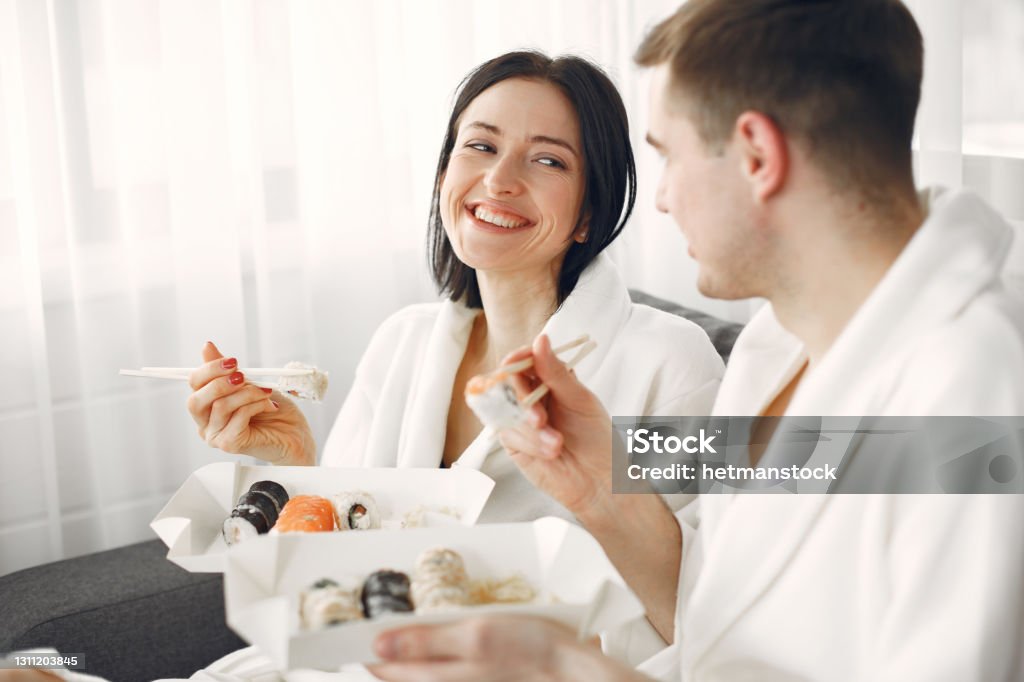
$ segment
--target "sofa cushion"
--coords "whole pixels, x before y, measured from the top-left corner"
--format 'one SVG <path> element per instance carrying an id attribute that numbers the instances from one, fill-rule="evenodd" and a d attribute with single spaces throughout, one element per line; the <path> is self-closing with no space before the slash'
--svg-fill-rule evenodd
<path id="1" fill-rule="evenodd" d="M 725 363 L 727 363 L 738 334 L 743 329 L 743 325 L 718 318 L 708 314 L 649 294 L 639 290 L 632 289 L 628 291 L 633 302 L 646 305 L 682 317 L 695 323 L 703 328 Z"/>
<path id="2" fill-rule="evenodd" d="M 196 670 L 245 645 L 224 623 L 223 577 L 219 574 L 191 574 L 165 559 L 166 548 L 160 540 L 155 540 L 43 565 L 0 577 L 0 652 L 50 646 L 62 652 L 84 655 L 86 672 L 116 682 L 150 680 L 166 677 L 188 677 Z"/>

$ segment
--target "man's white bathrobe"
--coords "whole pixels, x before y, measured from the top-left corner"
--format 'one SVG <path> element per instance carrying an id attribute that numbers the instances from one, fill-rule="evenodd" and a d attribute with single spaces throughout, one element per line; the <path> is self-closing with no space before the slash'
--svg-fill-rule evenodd
<path id="1" fill-rule="evenodd" d="M 481 312 L 451 301 L 409 306 L 386 320 L 376 332 L 357 369 L 354 383 L 325 444 L 320 464 L 328 466 L 403 467 L 438 467 L 441 463 L 451 398 L 455 376 L 465 352 L 474 318 Z M 561 307 L 548 321 L 543 330 L 556 346 L 586 333 L 598 343 L 596 349 L 575 368 L 576 374 L 600 399 L 611 415 L 701 415 L 709 412 L 725 367 L 702 328 L 682 318 L 630 301 L 627 290 L 611 260 L 602 254 L 589 266 Z M 491 451 L 481 470 L 497 482 L 481 518 L 482 522 L 530 521 L 548 514 L 570 518 L 566 510 L 529 484 L 498 444 L 479 438 L 466 449 Z"/>
<path id="2" fill-rule="evenodd" d="M 1023 679 L 1019 658 L 1024 647 L 1024 495 L 713 495 L 704 495 L 678 514 L 684 537 L 676 627 L 677 644 L 643 666 L 654 675 L 673 680 L 917 680 L 961 682 Z M 1024 305 L 1003 290 L 999 275 L 1012 238 L 1012 228 L 972 194 L 931 192 L 922 195 L 930 216 L 822 360 L 805 375 L 786 412 L 791 415 L 1024 415 Z M 806 361 L 801 343 L 782 328 L 769 305 L 758 313 L 738 339 L 713 412 L 718 415 L 759 415 Z"/>

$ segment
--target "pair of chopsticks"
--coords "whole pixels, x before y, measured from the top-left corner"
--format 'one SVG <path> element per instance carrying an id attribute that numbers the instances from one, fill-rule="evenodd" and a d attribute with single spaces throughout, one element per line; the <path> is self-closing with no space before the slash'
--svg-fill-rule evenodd
<path id="1" fill-rule="evenodd" d="M 552 353 L 557 355 L 576 347 L 580 347 L 579 351 L 566 363 L 566 367 L 571 370 L 596 348 L 596 342 L 591 340 L 588 333 L 552 349 Z M 516 374 L 532 367 L 535 360 L 531 357 L 523 360 L 499 367 L 491 373 Z M 543 384 L 520 401 L 523 408 L 529 408 L 549 392 L 549 388 Z"/>
<path id="2" fill-rule="evenodd" d="M 248 376 L 283 377 L 303 376 L 312 374 L 315 370 L 310 368 L 306 369 L 272 368 L 239 368 L 235 370 L 243 373 L 247 378 L 246 384 L 264 388 L 279 388 L 277 382 L 248 380 Z M 195 368 L 165 367 L 144 367 L 139 370 L 120 369 L 119 374 L 126 376 L 187 381 L 189 373 Z"/>

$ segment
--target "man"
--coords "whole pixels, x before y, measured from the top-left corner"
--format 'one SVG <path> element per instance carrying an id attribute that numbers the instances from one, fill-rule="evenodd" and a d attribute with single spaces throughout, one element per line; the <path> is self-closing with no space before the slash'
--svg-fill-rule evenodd
<path id="1" fill-rule="evenodd" d="M 1003 289 L 1000 273 L 1012 236 L 1010 227 L 969 192 L 914 191 L 910 145 L 922 74 L 922 38 L 908 10 L 896 0 L 691 0 L 651 32 L 637 52 L 638 64 L 653 68 L 648 139 L 666 161 L 656 201 L 679 225 L 699 266 L 698 286 L 705 295 L 728 299 L 762 297 L 768 300 L 738 339 L 713 412 L 720 415 L 1024 415 L 1024 311 Z M 550 402 L 534 410 L 527 425 L 502 433 L 503 445 L 532 482 L 565 504 L 597 539 L 647 608 L 648 619 L 672 646 L 643 668 L 666 679 L 707 680 L 856 679 L 1019 680 L 1024 598 L 1024 501 L 1020 495 L 705 495 L 674 517 L 654 495 L 611 495 L 611 424 L 600 404 L 553 356 L 544 337 L 512 358 L 534 355 L 536 380 L 550 387 Z M 382 635 L 377 648 L 388 662 L 374 670 L 383 679 L 641 679 L 640 674 L 603 657 L 559 626 L 539 619 L 477 619 L 446 627 L 405 629 Z"/>

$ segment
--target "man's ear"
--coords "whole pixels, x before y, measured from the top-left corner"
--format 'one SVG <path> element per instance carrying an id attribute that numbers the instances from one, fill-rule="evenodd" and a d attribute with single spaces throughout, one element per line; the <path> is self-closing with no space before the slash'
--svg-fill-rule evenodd
<path id="1" fill-rule="evenodd" d="M 754 200 L 760 204 L 782 190 L 789 171 L 789 158 L 785 135 L 776 123 L 768 116 L 758 111 L 745 111 L 737 118 L 734 133 L 734 141 L 739 154 L 743 173 L 750 183 Z"/>

